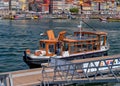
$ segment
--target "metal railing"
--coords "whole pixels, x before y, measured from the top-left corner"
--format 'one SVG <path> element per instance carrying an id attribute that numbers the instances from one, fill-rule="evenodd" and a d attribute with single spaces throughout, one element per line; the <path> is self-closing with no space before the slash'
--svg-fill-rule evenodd
<path id="1" fill-rule="evenodd" d="M 0 86 L 13 86 L 13 83 L 11 74 L 0 74 Z"/>
<path id="2" fill-rule="evenodd" d="M 42 74 L 44 85 L 45 83 L 50 84 L 57 84 L 74 83 L 79 83 L 79 84 L 87 83 L 106 82 L 120 82 L 120 68 L 119 70 L 120 66 L 120 55 L 114 55 L 116 56 L 112 56 L 108 57 L 109 56 L 104 57 L 92 58 L 85 60 L 86 59 L 78 61 L 77 60 L 75 61 L 67 61 L 55 58 L 51 58 L 51 62 L 49 67 L 43 67 L 42 73 L 44 74 Z M 49 68 L 54 69 L 50 71 L 46 71 L 47 68 Z"/>

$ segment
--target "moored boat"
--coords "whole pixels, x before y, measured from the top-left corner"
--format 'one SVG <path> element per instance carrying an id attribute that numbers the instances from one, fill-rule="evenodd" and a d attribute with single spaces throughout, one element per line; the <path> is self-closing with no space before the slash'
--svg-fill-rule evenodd
<path id="1" fill-rule="evenodd" d="M 107 34 L 106 32 L 94 31 L 87 31 L 81 30 L 81 24 L 80 26 L 80 31 L 76 32 L 75 31 L 73 35 L 66 36 L 66 31 L 61 31 L 58 36 L 57 39 L 54 35 L 54 34 L 53 30 L 48 30 L 46 33 L 48 37 L 48 39 L 44 39 L 40 40 L 40 47 L 39 49 L 34 51 L 34 53 L 32 53 L 30 49 L 27 49 L 24 53 L 23 59 L 24 61 L 30 68 L 41 67 L 42 62 L 43 63 L 47 63 L 52 57 L 57 58 L 68 60 L 83 59 L 96 57 L 101 56 L 106 56 L 109 49 L 109 44 L 107 42 Z"/>
<path id="2" fill-rule="evenodd" d="M 101 17 L 100 20 L 102 22 L 107 22 L 107 18 L 103 17 Z"/>
<path id="3" fill-rule="evenodd" d="M 120 15 L 118 14 L 119 15 L 110 16 L 106 18 L 108 22 L 120 22 Z"/>
<path id="4" fill-rule="evenodd" d="M 120 22 L 120 17 L 108 17 L 107 20 L 109 22 Z"/>

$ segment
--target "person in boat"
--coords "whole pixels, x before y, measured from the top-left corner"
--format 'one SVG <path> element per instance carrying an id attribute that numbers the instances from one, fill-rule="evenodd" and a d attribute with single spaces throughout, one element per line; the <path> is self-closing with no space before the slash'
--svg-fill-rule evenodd
<path id="1" fill-rule="evenodd" d="M 57 55 L 61 55 L 61 48 L 62 44 L 63 43 L 59 42 L 57 44 L 57 49 L 56 53 Z"/>

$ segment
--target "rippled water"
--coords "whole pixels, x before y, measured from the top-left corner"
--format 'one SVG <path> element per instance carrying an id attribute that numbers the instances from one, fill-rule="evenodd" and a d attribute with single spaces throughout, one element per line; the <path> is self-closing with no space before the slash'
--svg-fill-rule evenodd
<path id="1" fill-rule="evenodd" d="M 28 69 L 28 66 L 24 63 L 22 59 L 23 51 L 28 48 L 29 48 L 32 50 L 37 49 L 39 46 L 39 40 L 45 37 L 40 36 L 40 33 L 47 31 L 49 29 L 53 29 L 55 32 L 56 37 L 58 33 L 58 32 L 62 30 L 66 30 L 69 32 L 66 34 L 70 34 L 74 32 L 72 31 L 76 31 L 78 30 L 77 25 L 79 24 L 79 20 L 53 20 L 44 19 L 40 20 L 4 20 L 0 20 L 0 72 L 4 72 L 11 71 L 19 70 Z M 113 22 L 105 23 L 101 22 L 98 20 L 88 20 L 84 21 L 87 22 L 90 26 L 94 27 L 94 29 L 102 31 L 104 31 L 108 32 L 108 40 L 110 44 L 110 46 L 109 55 L 118 54 L 120 53 L 120 26 L 119 22 Z M 83 27 L 90 29 L 86 24 L 83 24 Z M 120 86 L 120 84 L 114 84 L 110 86 Z M 102 86 L 100 85 L 91 85 L 94 86 Z"/>

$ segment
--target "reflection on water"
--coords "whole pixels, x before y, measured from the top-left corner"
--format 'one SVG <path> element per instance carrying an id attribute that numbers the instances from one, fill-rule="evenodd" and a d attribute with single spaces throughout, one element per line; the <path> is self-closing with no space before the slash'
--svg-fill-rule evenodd
<path id="1" fill-rule="evenodd" d="M 28 69 L 27 65 L 24 63 L 22 58 L 23 52 L 25 49 L 29 48 L 32 50 L 37 49 L 39 46 L 39 40 L 44 38 L 44 36 L 40 36 L 40 33 L 46 32 L 47 30 L 52 29 L 54 30 L 55 34 L 56 37 L 61 30 L 66 30 L 68 35 L 72 34 L 74 31 L 78 31 L 77 25 L 78 25 L 80 21 L 78 20 L 59 20 L 43 19 L 41 20 L 4 20 L 0 20 L 0 64 L 0 72 L 2 72 L 18 70 Z M 90 26 L 94 27 L 92 29 L 87 25 L 83 23 L 82 27 L 88 28 L 85 30 L 89 30 L 96 29 L 94 30 L 104 31 L 108 32 L 108 40 L 110 44 L 110 46 L 109 55 L 118 54 L 120 53 L 119 48 L 120 50 L 120 26 L 119 22 L 113 22 L 105 23 L 101 22 L 98 20 L 87 20 L 84 22 L 87 22 Z M 107 86 L 119 86 L 120 84 L 111 84 Z M 103 85 L 90 85 L 93 86 L 105 86 Z M 88 86 L 90 86 L 89 84 Z"/>

